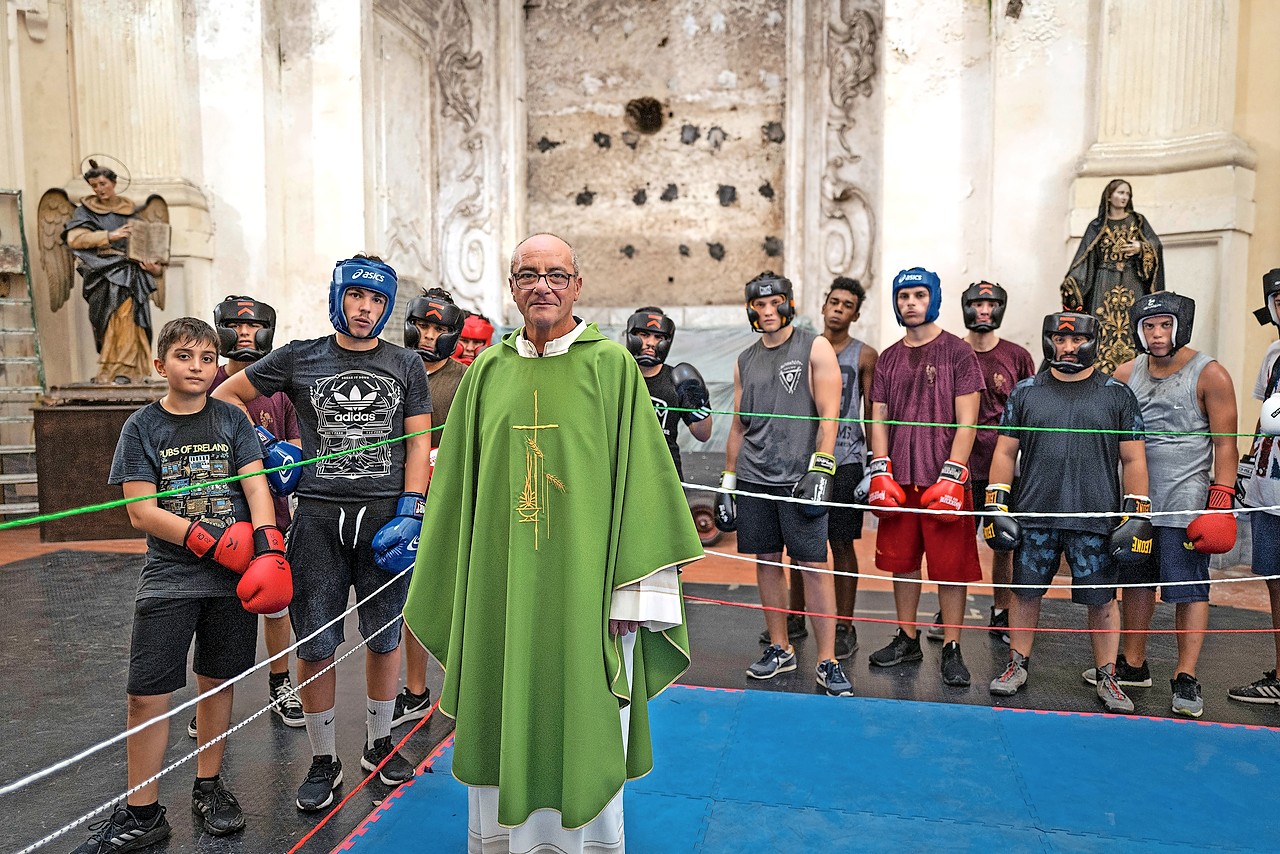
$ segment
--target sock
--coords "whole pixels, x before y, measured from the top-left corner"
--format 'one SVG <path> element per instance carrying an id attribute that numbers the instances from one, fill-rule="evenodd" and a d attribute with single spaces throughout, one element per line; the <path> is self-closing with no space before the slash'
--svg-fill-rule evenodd
<path id="1" fill-rule="evenodd" d="M 390 736 L 392 718 L 394 713 L 395 699 L 380 702 L 367 697 L 367 721 L 368 741 L 366 747 L 371 747 L 379 739 Z"/>
<path id="2" fill-rule="evenodd" d="M 313 756 L 326 755 L 336 758 L 336 734 L 334 724 L 336 710 L 333 708 L 316 714 L 304 713 L 305 725 L 312 749 Z"/>
<path id="3" fill-rule="evenodd" d="M 128 811 L 140 822 L 145 823 L 154 819 L 159 812 L 160 809 L 158 801 L 142 806 L 132 805 L 128 805 Z"/>

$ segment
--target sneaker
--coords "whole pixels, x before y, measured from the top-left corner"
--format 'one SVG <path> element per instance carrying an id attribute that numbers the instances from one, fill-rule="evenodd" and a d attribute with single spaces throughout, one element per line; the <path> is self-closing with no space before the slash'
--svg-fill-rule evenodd
<path id="1" fill-rule="evenodd" d="M 806 638 L 809 634 L 806 625 L 804 616 L 799 614 L 787 614 L 787 626 L 788 640 L 792 642 Z M 759 643 L 767 645 L 771 644 L 771 637 L 767 628 L 759 634 Z"/>
<path id="2" fill-rule="evenodd" d="M 195 715 L 193 715 L 188 724 L 186 730 L 189 737 L 194 739 L 198 737 L 197 724 L 197 720 Z"/>
<path id="3" fill-rule="evenodd" d="M 306 726 L 302 704 L 286 672 L 280 680 L 274 678 L 270 679 L 269 695 L 272 711 L 277 714 L 285 725 L 293 728 Z"/>
<path id="4" fill-rule="evenodd" d="M 299 789 L 296 801 L 297 809 L 307 812 L 318 811 L 330 805 L 334 799 L 333 793 L 343 781 L 341 760 L 329 755 L 315 755 L 308 773 Z"/>
<path id="5" fill-rule="evenodd" d="M 958 642 L 953 641 L 942 646 L 941 671 L 944 684 L 954 687 L 969 687 L 971 678 L 969 670 L 964 663 Z"/>
<path id="6" fill-rule="evenodd" d="M 765 650 L 760 660 L 750 666 L 745 673 L 748 677 L 761 680 L 770 679 L 782 673 L 796 670 L 795 653 L 787 651 L 775 644 L 771 644 Z"/>
<path id="7" fill-rule="evenodd" d="M 415 695 L 406 687 L 395 699 L 395 705 L 391 725 L 394 728 L 411 721 L 419 720 L 426 717 L 431 705 L 429 688 L 421 695 Z"/>
<path id="8" fill-rule="evenodd" d="M 851 682 L 845 675 L 839 662 L 835 660 L 829 660 L 818 663 L 816 670 L 816 680 L 818 684 L 824 687 L 830 696 L 852 696 L 854 692 Z"/>
<path id="9" fill-rule="evenodd" d="M 1248 703 L 1280 705 L 1280 679 L 1277 679 L 1277 670 L 1271 670 L 1264 673 L 1263 678 L 1244 686 L 1232 688 L 1227 692 L 1230 699 Z"/>
<path id="10" fill-rule="evenodd" d="M 386 759 L 378 774 L 382 783 L 389 786 L 394 786 L 412 779 L 415 775 L 414 766 L 405 759 L 396 749 L 391 736 L 386 736 L 375 741 L 373 745 L 365 750 L 361 759 L 361 767 L 367 771 L 374 771 Z"/>
<path id="11" fill-rule="evenodd" d="M 1111 663 L 1097 670 L 1099 677 L 1096 684 L 1098 697 L 1102 701 L 1106 711 L 1113 713 L 1132 713 L 1134 709 L 1134 704 L 1121 688 L 1116 677 L 1116 667 Z"/>
<path id="12" fill-rule="evenodd" d="M 998 614 L 996 609 L 993 605 L 990 609 L 991 615 L 989 625 L 989 633 L 991 637 L 999 639 L 1003 643 L 1007 645 L 1010 643 L 1009 632 L 1009 613 L 1008 609 L 1000 610 Z"/>
<path id="13" fill-rule="evenodd" d="M 1201 685 L 1195 677 L 1180 671 L 1171 682 L 1172 695 L 1172 712 L 1195 718 L 1201 717 L 1203 710 L 1203 702 Z"/>
<path id="14" fill-rule="evenodd" d="M 165 808 L 161 805 L 156 816 L 149 822 L 140 822 L 126 806 L 118 806 L 109 817 L 89 826 L 89 830 L 93 832 L 89 839 L 74 850 L 73 854 L 119 854 L 140 849 L 152 845 L 169 837 L 171 829 L 165 817 Z"/>
<path id="15" fill-rule="evenodd" d="M 1121 652 L 1115 665 L 1115 678 L 1117 683 L 1122 686 L 1135 687 L 1150 687 L 1152 683 L 1148 662 L 1144 661 L 1140 667 L 1134 667 L 1129 664 Z M 1082 673 L 1082 678 L 1090 684 L 1097 685 L 1096 668 L 1090 668 Z M 1280 702 L 1279 696 L 1276 702 Z"/>
<path id="16" fill-rule="evenodd" d="M 942 616 L 939 610 L 934 616 L 931 626 L 927 629 L 926 636 L 930 641 L 940 642 L 944 640 L 945 635 L 945 631 L 942 625 Z"/>
<path id="17" fill-rule="evenodd" d="M 858 642 L 856 628 L 844 623 L 838 623 L 835 630 L 835 640 L 834 647 L 836 660 L 847 660 L 858 648 Z"/>
<path id="18" fill-rule="evenodd" d="M 1029 660 L 1015 651 L 1011 651 L 1011 659 L 1004 672 L 990 683 L 989 692 L 996 696 L 1012 696 L 1025 684 L 1028 678 L 1028 672 Z"/>
<path id="19" fill-rule="evenodd" d="M 245 816 L 235 796 L 226 789 L 219 777 L 211 781 L 197 781 L 193 789 L 192 798 L 193 813 L 202 821 L 204 831 L 215 836 L 223 836 L 245 829 Z"/>
<path id="20" fill-rule="evenodd" d="M 902 663 L 922 660 L 923 656 L 920 644 L 920 638 L 918 634 L 915 638 L 908 637 L 903 629 L 899 628 L 892 641 L 885 647 L 871 654 L 869 660 L 872 665 L 883 667 L 895 666 Z"/>

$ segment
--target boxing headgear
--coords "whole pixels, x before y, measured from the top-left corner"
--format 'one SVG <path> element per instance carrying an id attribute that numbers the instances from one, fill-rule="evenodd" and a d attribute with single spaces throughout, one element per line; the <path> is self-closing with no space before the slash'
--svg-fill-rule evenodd
<path id="1" fill-rule="evenodd" d="M 923 323 L 931 323 L 937 320 L 940 311 L 941 301 L 941 285 L 938 275 L 921 267 L 914 267 L 909 269 L 900 271 L 895 278 L 892 285 L 892 300 L 897 321 L 901 326 L 906 326 L 897 305 L 897 295 L 899 291 L 906 288 L 925 287 L 929 290 L 930 303 Z"/>
<path id="2" fill-rule="evenodd" d="M 431 362 L 443 361 L 453 355 L 462 332 L 465 318 L 465 312 L 454 304 L 438 296 L 428 295 L 412 299 L 407 305 L 404 326 L 404 344 L 406 348 L 417 351 L 424 361 Z M 419 349 L 421 334 L 413 320 L 433 323 L 445 327 L 448 331 L 438 336 L 431 351 Z"/>
<path id="3" fill-rule="evenodd" d="M 220 354 L 229 359 L 242 362 L 251 362 L 260 359 L 272 350 L 276 319 L 276 312 L 271 306 L 247 296 L 235 296 L 229 295 L 214 308 L 213 324 L 218 336 Z M 238 334 L 229 326 L 246 322 L 262 323 L 262 328 L 255 330 L 253 348 L 237 348 Z"/>
<path id="4" fill-rule="evenodd" d="M 795 316 L 795 308 L 793 287 L 789 279 L 775 274 L 771 271 L 766 271 L 745 285 L 746 312 L 753 331 L 758 332 L 765 331 L 759 326 L 760 314 L 751 307 L 751 302 L 762 297 L 774 295 L 781 295 L 785 298 L 782 304 L 777 307 L 781 322 L 780 329 L 786 327 Z"/>
<path id="5" fill-rule="evenodd" d="M 1142 320 L 1158 316 L 1172 316 L 1174 323 L 1172 348 L 1168 355 L 1173 355 L 1180 348 L 1189 344 L 1192 332 L 1195 309 L 1194 300 L 1169 291 L 1159 291 L 1140 298 L 1130 310 L 1132 332 L 1138 350 L 1143 353 L 1150 353 L 1142 328 Z"/>
<path id="6" fill-rule="evenodd" d="M 1280 291 L 1280 268 L 1275 268 L 1264 274 L 1262 279 L 1264 300 L 1264 306 L 1254 311 L 1255 317 L 1260 325 L 1274 324 L 1280 328 L 1280 318 L 1277 314 L 1274 304 L 1274 295 Z"/>
<path id="7" fill-rule="evenodd" d="M 376 338 L 392 315 L 398 280 L 395 270 L 381 261 L 356 257 L 337 262 L 334 268 L 330 289 L 329 306 L 330 321 L 338 332 L 351 336 L 343 306 L 343 299 L 347 288 L 356 287 L 380 293 L 386 298 L 386 305 L 368 338 Z"/>
<path id="8" fill-rule="evenodd" d="M 673 320 L 660 311 L 647 311 L 641 310 L 632 314 L 627 323 L 625 342 L 627 348 L 635 358 L 638 364 L 644 367 L 650 367 L 664 363 L 674 338 L 675 328 Z M 644 331 L 666 335 L 665 340 L 659 340 L 655 347 L 655 355 L 642 354 L 643 344 L 636 331 Z"/>
<path id="9" fill-rule="evenodd" d="M 481 316 L 472 314 L 468 316 L 464 322 L 461 337 L 473 340 L 481 340 L 487 346 L 491 343 L 494 330 L 494 326 Z"/>
<path id="10" fill-rule="evenodd" d="M 961 298 L 963 319 L 967 329 L 982 333 L 993 331 L 1000 328 L 1007 303 L 1007 294 L 1004 288 L 998 284 L 982 281 L 971 284 L 964 292 Z M 992 310 L 989 322 L 980 323 L 977 318 L 977 313 L 970 303 L 986 299 L 997 303 Z"/>
<path id="11" fill-rule="evenodd" d="M 1043 323 L 1042 338 L 1044 357 L 1051 367 L 1067 374 L 1074 374 L 1084 371 L 1095 363 L 1097 355 L 1098 340 L 1096 319 L 1090 314 L 1063 311 L 1047 315 Z M 1087 340 L 1076 352 L 1077 361 L 1058 360 L 1053 339 L 1054 334 L 1085 336 Z"/>

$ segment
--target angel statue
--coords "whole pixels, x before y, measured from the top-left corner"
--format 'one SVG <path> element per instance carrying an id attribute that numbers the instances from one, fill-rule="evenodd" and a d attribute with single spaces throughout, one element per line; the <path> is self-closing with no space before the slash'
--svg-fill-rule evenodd
<path id="1" fill-rule="evenodd" d="M 93 383 L 104 384 L 144 383 L 152 374 L 152 324 L 149 300 L 164 309 L 164 269 L 168 262 L 168 205 L 160 195 L 151 195 L 141 208 L 117 192 L 118 173 L 90 158 L 83 177 L 93 192 L 74 206 L 63 189 L 51 189 L 42 196 L 38 207 L 41 247 L 41 262 L 50 290 L 51 309 L 56 312 L 65 304 L 73 288 L 72 255 L 76 258 L 75 269 L 81 276 L 100 362 Z M 151 223 L 162 223 L 164 239 L 156 240 Z"/>

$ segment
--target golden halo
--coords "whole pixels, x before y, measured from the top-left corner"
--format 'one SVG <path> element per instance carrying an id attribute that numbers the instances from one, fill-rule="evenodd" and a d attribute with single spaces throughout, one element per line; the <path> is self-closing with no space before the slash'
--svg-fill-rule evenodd
<path id="1" fill-rule="evenodd" d="M 116 173 L 117 177 L 116 194 L 122 194 L 131 185 L 131 174 L 128 168 L 119 160 L 111 155 L 103 154 L 89 154 L 81 160 L 79 175 L 82 175 L 90 169 L 89 161 L 93 160 L 97 162 L 99 168 L 106 168 Z"/>

